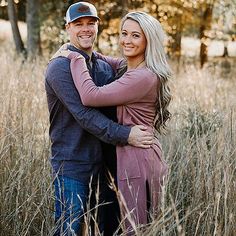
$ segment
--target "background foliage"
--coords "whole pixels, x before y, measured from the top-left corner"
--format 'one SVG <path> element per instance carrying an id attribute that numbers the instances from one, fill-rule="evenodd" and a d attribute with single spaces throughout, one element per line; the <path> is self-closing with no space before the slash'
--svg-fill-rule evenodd
<path id="1" fill-rule="evenodd" d="M 227 49 L 227 43 L 236 40 L 236 0 L 201 0 L 197 1 L 193 0 L 118 0 L 111 1 L 107 0 L 93 1 L 89 1 L 96 5 L 101 20 L 99 30 L 97 45 L 97 49 L 106 52 L 117 49 L 117 40 L 119 28 L 119 24 L 121 17 L 129 11 L 136 10 L 141 10 L 151 14 L 160 21 L 168 35 L 167 46 L 167 51 L 170 57 L 179 60 L 182 54 L 181 47 L 181 43 L 183 36 L 190 36 L 195 38 L 199 38 L 201 44 L 200 49 L 200 59 L 202 67 L 207 59 L 207 46 L 211 40 L 221 40 L 225 42 L 225 49 Z M 66 10 L 71 3 L 78 2 L 72 0 L 68 1 L 62 0 L 59 1 L 53 0 L 48 1 L 44 0 L 31 0 L 31 1 L 40 3 L 39 15 L 41 40 L 40 45 L 44 50 L 50 52 L 56 49 L 62 43 L 68 40 L 64 28 L 65 23 L 64 18 Z M 26 12 L 27 4 L 27 0 L 15 0 L 17 13 L 19 20 L 27 21 Z M 0 14 L 0 18 L 7 19 L 7 0 L 1 0 Z"/>

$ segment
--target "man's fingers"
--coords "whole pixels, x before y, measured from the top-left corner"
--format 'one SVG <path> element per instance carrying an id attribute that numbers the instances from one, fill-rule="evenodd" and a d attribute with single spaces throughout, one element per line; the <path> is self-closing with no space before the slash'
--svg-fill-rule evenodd
<path id="1" fill-rule="evenodd" d="M 151 147 L 151 145 L 149 144 L 141 144 L 141 143 L 136 147 L 143 148 L 147 149 Z"/>
<path id="2" fill-rule="evenodd" d="M 153 141 L 144 141 L 146 142 L 141 142 L 140 145 L 149 146 L 151 146 L 153 143 Z"/>
<path id="3" fill-rule="evenodd" d="M 144 140 L 140 143 L 149 145 L 153 144 L 153 139 L 149 139 L 151 140 Z"/>
<path id="4" fill-rule="evenodd" d="M 140 137 L 138 141 L 140 145 L 145 145 L 145 144 L 149 145 L 153 144 L 154 140 L 155 139 L 151 136 L 147 136 L 149 137 Z"/>
<path id="5" fill-rule="evenodd" d="M 154 136 L 152 132 L 147 131 L 148 129 L 148 128 L 142 125 L 137 125 L 133 127 L 132 126 L 131 131 L 129 137 L 128 142 L 130 145 L 142 148 L 150 148 L 150 146 L 153 142 L 154 138 Z"/>
<path id="6" fill-rule="evenodd" d="M 153 139 L 154 137 L 154 135 L 150 133 L 146 133 L 143 137 L 146 139 Z"/>
<path id="7" fill-rule="evenodd" d="M 139 136 L 144 138 L 146 139 L 147 138 L 153 139 L 154 138 L 154 134 L 146 131 L 145 132 L 141 132 L 143 133 Z"/>
<path id="8" fill-rule="evenodd" d="M 143 125 L 136 125 L 139 129 L 143 131 L 147 130 L 147 127 Z"/>
<path id="9" fill-rule="evenodd" d="M 140 139 L 140 143 L 143 144 L 152 144 L 154 140 L 153 138 L 148 138 L 150 139 Z"/>

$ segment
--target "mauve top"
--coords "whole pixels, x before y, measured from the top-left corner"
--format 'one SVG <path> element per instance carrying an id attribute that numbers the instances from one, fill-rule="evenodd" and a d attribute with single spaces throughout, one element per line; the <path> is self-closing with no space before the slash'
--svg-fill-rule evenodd
<path id="1" fill-rule="evenodd" d="M 149 130 L 153 131 L 154 125 L 154 120 L 156 113 L 156 103 L 160 86 L 160 81 L 156 74 L 155 74 L 146 67 L 128 70 L 121 78 L 109 84 L 99 87 L 96 86 L 90 76 L 84 59 L 79 58 L 75 53 L 70 53 L 68 57 L 71 59 L 71 71 L 75 85 L 79 92 L 82 102 L 86 106 L 98 107 L 105 106 L 117 106 L 117 111 L 118 121 L 120 124 L 133 126 L 138 124 L 147 126 Z M 159 141 L 155 138 L 154 144 L 148 149 L 137 148 L 129 145 L 123 146 L 117 146 L 117 176 L 119 180 L 124 180 L 128 178 L 136 178 L 140 177 L 140 168 L 137 159 L 139 156 L 152 157 L 157 155 L 159 159 L 162 159 L 162 153 Z M 109 63 L 115 71 L 119 68 L 124 60 L 122 59 L 115 59 L 111 57 L 106 57 L 99 54 L 98 56 Z"/>

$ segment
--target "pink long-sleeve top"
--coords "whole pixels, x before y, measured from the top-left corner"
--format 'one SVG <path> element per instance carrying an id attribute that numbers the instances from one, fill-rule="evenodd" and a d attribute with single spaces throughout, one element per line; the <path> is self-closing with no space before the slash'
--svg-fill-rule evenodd
<path id="1" fill-rule="evenodd" d="M 155 74 L 146 67 L 128 70 L 121 78 L 109 84 L 99 87 L 96 86 L 91 78 L 85 62 L 83 58 L 77 57 L 72 53 L 68 56 L 71 60 L 71 72 L 76 87 L 79 92 L 83 104 L 87 106 L 97 107 L 106 106 L 117 106 L 117 117 L 120 124 L 133 126 L 134 125 L 141 124 L 147 126 L 153 132 L 154 119 L 156 114 L 156 102 L 158 97 L 158 93 L 160 85 L 160 81 L 156 74 Z M 161 159 L 161 149 L 158 141 L 156 138 L 155 142 L 150 149 L 142 149 L 127 145 L 128 146 L 117 147 L 117 168 L 118 172 L 117 174 L 119 179 L 136 178 L 140 176 L 140 170 L 138 162 L 134 160 L 141 155 L 147 156 L 148 155 L 158 155 Z M 122 63 L 123 59 L 116 59 L 99 55 L 99 57 L 108 62 L 112 66 L 114 70 L 117 70 Z"/>

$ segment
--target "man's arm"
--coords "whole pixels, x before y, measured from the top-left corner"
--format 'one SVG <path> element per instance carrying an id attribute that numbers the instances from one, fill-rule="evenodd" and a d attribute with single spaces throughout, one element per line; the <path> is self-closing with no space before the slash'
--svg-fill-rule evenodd
<path id="1" fill-rule="evenodd" d="M 148 132 L 135 129 L 131 132 L 131 128 L 129 127 L 120 125 L 114 122 L 95 109 L 86 107 L 82 105 L 80 97 L 74 85 L 73 80 L 71 76 L 70 69 L 70 60 L 66 58 L 58 58 L 50 62 L 46 74 L 46 82 L 51 88 L 60 100 L 73 116 L 78 123 L 86 130 L 105 142 L 115 144 L 113 145 L 122 144 L 127 144 L 128 141 L 132 145 L 138 146 L 143 145 L 150 145 L 151 136 Z"/>

